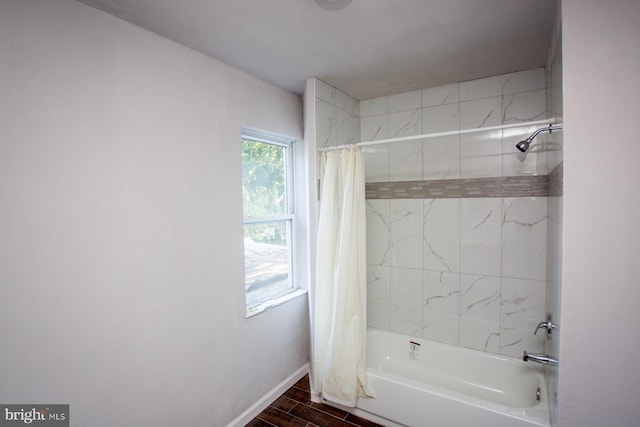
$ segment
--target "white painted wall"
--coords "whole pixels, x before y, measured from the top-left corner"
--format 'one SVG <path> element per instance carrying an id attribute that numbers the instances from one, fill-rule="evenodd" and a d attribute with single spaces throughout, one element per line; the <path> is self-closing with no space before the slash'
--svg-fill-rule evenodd
<path id="1" fill-rule="evenodd" d="M 564 136 L 564 181 L 562 311 L 560 326 L 559 426 L 637 426 L 640 421 L 640 367 L 640 345 L 638 328 L 640 324 L 640 269 L 637 264 L 640 251 L 640 177 L 638 133 L 640 109 L 640 3 L 636 0 L 620 0 L 605 2 L 597 0 L 562 0 L 565 131 Z"/>
<path id="2" fill-rule="evenodd" d="M 70 403 L 72 425 L 111 426 L 119 425 L 224 426 L 308 361 L 308 319 L 306 298 L 300 298 L 250 319 L 244 319 L 241 174 L 239 134 L 243 125 L 302 139 L 302 99 L 184 47 L 73 0 L 1 0 L 0 11 L 0 326 L 0 403 Z"/>

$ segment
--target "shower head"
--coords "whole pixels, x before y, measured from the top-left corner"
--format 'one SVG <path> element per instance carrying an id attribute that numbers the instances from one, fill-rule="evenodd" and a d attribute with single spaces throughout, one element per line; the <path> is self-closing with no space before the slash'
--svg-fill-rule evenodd
<path id="1" fill-rule="evenodd" d="M 516 144 L 516 148 L 520 151 L 524 153 L 525 152 L 529 149 L 531 142 L 530 138 L 525 140 L 521 141 Z"/>
<path id="2" fill-rule="evenodd" d="M 551 133 L 555 130 L 562 130 L 562 123 L 557 125 L 550 125 L 544 128 L 540 128 L 536 130 L 526 139 L 517 143 L 516 148 L 523 153 L 526 152 L 537 135 L 542 132 L 547 132 Z"/>

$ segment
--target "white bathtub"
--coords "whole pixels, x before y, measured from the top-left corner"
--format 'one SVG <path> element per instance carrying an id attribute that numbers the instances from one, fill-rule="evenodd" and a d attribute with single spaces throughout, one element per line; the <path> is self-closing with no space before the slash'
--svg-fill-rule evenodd
<path id="1" fill-rule="evenodd" d="M 356 408 L 351 410 L 354 414 L 390 426 L 404 425 L 414 427 L 432 426 L 461 427 L 475 426 L 512 427 L 550 426 L 548 397 L 542 367 L 513 358 L 492 354 L 374 329 L 369 329 L 367 340 L 368 386 L 376 398 L 360 398 Z"/>

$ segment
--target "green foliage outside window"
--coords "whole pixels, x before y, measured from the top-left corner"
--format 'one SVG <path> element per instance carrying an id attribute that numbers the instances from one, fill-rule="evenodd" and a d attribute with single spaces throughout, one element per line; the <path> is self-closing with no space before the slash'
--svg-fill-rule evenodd
<path id="1" fill-rule="evenodd" d="M 287 205 L 285 184 L 286 178 L 285 163 L 285 153 L 286 147 L 278 145 L 242 139 L 243 207 L 245 218 L 256 218 L 287 214 Z M 245 237 L 251 238 L 254 242 L 282 245 L 286 245 L 286 235 L 274 229 L 274 225 L 269 223 L 259 223 L 245 228 Z"/>

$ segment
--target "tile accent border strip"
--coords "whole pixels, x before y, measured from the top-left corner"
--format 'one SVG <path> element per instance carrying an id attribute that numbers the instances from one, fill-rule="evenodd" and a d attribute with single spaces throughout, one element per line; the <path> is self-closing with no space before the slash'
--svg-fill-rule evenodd
<path id="1" fill-rule="evenodd" d="M 492 198 L 515 197 L 545 197 L 549 195 L 549 176 L 527 176 L 505 177 L 475 178 L 440 180 L 414 181 L 379 182 L 365 183 L 366 199 L 421 199 L 444 198 Z"/>

